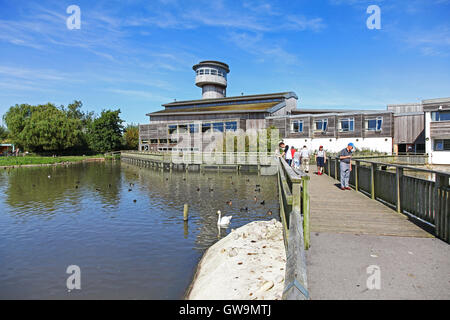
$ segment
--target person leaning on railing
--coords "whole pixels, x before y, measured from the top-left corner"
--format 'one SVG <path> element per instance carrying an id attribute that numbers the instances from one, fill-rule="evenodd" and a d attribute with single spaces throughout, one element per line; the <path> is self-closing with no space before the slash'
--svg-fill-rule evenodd
<path id="1" fill-rule="evenodd" d="M 347 147 L 342 150 L 341 151 L 339 155 L 340 163 L 340 174 L 341 190 L 351 190 L 349 183 L 350 174 L 352 170 L 351 160 L 352 156 L 352 153 L 355 148 L 354 144 L 353 143 L 349 143 Z"/>

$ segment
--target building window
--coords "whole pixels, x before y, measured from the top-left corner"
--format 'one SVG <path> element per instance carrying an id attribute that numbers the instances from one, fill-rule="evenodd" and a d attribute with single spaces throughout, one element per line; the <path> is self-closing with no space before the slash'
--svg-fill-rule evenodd
<path id="1" fill-rule="evenodd" d="M 204 133 L 210 130 L 211 128 L 211 124 L 209 123 L 206 123 L 202 124 L 202 133 Z"/>
<path id="2" fill-rule="evenodd" d="M 354 131 L 354 118 L 347 118 L 345 119 L 341 119 L 340 122 L 340 131 L 343 132 Z"/>
<path id="3" fill-rule="evenodd" d="M 188 127 L 187 125 L 179 125 L 178 128 L 178 132 L 181 133 L 187 133 Z"/>
<path id="4" fill-rule="evenodd" d="M 291 133 L 296 133 L 303 132 L 303 121 L 301 120 L 293 120 L 291 123 Z"/>
<path id="5" fill-rule="evenodd" d="M 213 123 L 213 132 L 223 132 L 224 130 L 224 123 Z"/>
<path id="6" fill-rule="evenodd" d="M 199 131 L 199 125 L 197 124 L 189 124 L 189 132 L 192 133 L 198 133 Z"/>
<path id="7" fill-rule="evenodd" d="M 199 70 L 199 75 L 203 75 L 204 74 L 204 70 L 202 69 Z"/>
<path id="8" fill-rule="evenodd" d="M 381 131 L 382 129 L 382 125 L 383 119 L 382 117 L 378 117 L 374 119 L 370 119 L 366 120 L 366 130 L 371 131 Z"/>
<path id="9" fill-rule="evenodd" d="M 158 139 L 150 139 L 150 143 L 153 144 L 157 144 L 158 143 Z"/>
<path id="10" fill-rule="evenodd" d="M 439 111 L 437 112 L 432 112 L 432 121 L 450 121 L 450 111 Z"/>
<path id="11" fill-rule="evenodd" d="M 159 143 L 162 144 L 167 144 L 168 140 L 166 139 L 159 139 Z"/>
<path id="12" fill-rule="evenodd" d="M 210 69 L 205 69 L 204 73 L 205 75 L 209 75 L 210 73 Z"/>
<path id="13" fill-rule="evenodd" d="M 450 139 L 435 139 L 434 142 L 434 151 L 450 151 Z"/>
<path id="14" fill-rule="evenodd" d="M 177 125 L 169 125 L 168 128 L 168 133 L 171 134 L 175 134 L 177 131 Z"/>
<path id="15" fill-rule="evenodd" d="M 212 69 L 211 70 L 211 75 L 217 75 L 218 74 L 217 71 L 218 70 Z"/>
<path id="16" fill-rule="evenodd" d="M 327 119 L 323 119 L 319 120 L 316 120 L 315 123 L 315 130 L 318 131 L 326 131 L 327 129 L 327 121 L 328 123 Z"/>
<path id="17" fill-rule="evenodd" d="M 226 122 L 225 125 L 225 130 L 228 131 L 236 131 L 237 129 L 237 122 L 233 121 L 234 122 Z"/>

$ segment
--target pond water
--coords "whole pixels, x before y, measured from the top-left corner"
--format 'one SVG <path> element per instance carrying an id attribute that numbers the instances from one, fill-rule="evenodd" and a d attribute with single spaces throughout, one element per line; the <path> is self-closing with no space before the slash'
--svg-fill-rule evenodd
<path id="1" fill-rule="evenodd" d="M 206 249 L 235 228 L 255 220 L 279 219 L 276 176 L 240 175 L 233 173 L 196 173 L 164 172 L 117 162 L 89 163 L 66 166 L 7 169 L 0 172 L 0 299 L 182 299 L 184 294 L 192 279 L 198 262 Z M 70 265 L 78 265 L 81 271 L 81 289 L 69 291 L 66 286 L 67 278 L 71 275 L 65 272 Z M 217 210 L 221 210 L 223 215 L 233 215 L 230 227 L 219 232 L 217 225 Z M 183 223 L 183 205 L 189 203 L 189 222 Z M 257 184 L 261 186 L 261 192 L 254 191 Z M 248 211 L 240 211 L 243 207 L 248 207 Z M 232 199 L 231 207 L 227 202 Z M 274 214 L 268 215 L 270 209 Z"/>

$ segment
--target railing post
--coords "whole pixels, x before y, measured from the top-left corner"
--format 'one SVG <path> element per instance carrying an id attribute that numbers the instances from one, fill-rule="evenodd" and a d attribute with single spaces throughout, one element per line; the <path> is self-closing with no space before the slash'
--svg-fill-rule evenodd
<path id="1" fill-rule="evenodd" d="M 299 182 L 293 182 L 292 185 L 292 210 L 298 210 L 298 212 L 301 212 L 301 200 L 302 196 L 301 191 L 301 183 Z"/>
<path id="2" fill-rule="evenodd" d="M 334 169 L 335 173 L 334 178 L 337 180 L 339 180 L 338 175 L 338 159 L 336 156 L 335 161 L 335 167 L 334 165 L 335 169 L 334 167 L 335 171 Z"/>
<path id="3" fill-rule="evenodd" d="M 398 213 L 402 213 L 401 196 L 401 190 L 402 190 L 401 186 L 403 175 L 403 168 L 399 167 L 397 167 L 396 170 L 396 208 Z"/>
<path id="4" fill-rule="evenodd" d="M 372 163 L 371 168 L 371 197 L 372 199 L 376 199 L 375 188 L 375 177 L 377 166 L 377 164 L 376 163 Z"/>
<path id="5" fill-rule="evenodd" d="M 357 159 L 355 162 L 355 190 L 358 191 L 359 191 L 359 182 L 358 171 L 360 163 Z"/>
<path id="6" fill-rule="evenodd" d="M 303 216 L 303 220 L 304 242 L 304 246 L 306 250 L 308 250 L 310 246 L 310 197 L 309 190 L 310 178 L 309 176 L 306 176 L 302 177 L 302 192 Z"/>
<path id="7" fill-rule="evenodd" d="M 445 195 L 444 189 L 448 188 L 449 185 L 448 176 L 443 176 L 436 173 L 435 180 L 434 200 L 435 220 L 435 232 L 436 236 L 442 239 L 447 242 L 450 242 L 450 211 L 448 207 L 448 203 L 450 200 Z"/>

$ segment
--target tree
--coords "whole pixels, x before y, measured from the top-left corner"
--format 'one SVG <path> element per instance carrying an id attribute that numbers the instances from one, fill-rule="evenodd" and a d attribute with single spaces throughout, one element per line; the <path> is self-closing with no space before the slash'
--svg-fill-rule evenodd
<path id="1" fill-rule="evenodd" d="M 59 108 L 49 102 L 45 105 L 32 106 L 27 104 L 17 105 L 10 108 L 4 117 L 6 123 L 10 132 L 11 139 L 18 147 L 35 152 L 61 152 L 71 149 L 78 148 L 83 145 L 83 130 L 82 121 L 76 118 L 68 117 L 64 107 Z"/>
<path id="2" fill-rule="evenodd" d="M 1 126 L 0 127 L 0 142 L 1 142 L 7 139 L 8 135 L 8 131 L 5 127 Z"/>
<path id="3" fill-rule="evenodd" d="M 128 150 L 137 150 L 139 145 L 139 128 L 138 126 L 133 124 L 129 124 L 124 130 L 124 147 Z"/>
<path id="4" fill-rule="evenodd" d="M 120 109 L 114 111 L 108 110 L 103 110 L 100 116 L 92 121 L 88 131 L 88 138 L 89 146 L 93 151 L 100 152 L 106 152 L 110 151 L 119 150 L 122 144 L 122 140 L 123 120 L 119 118 Z"/>

